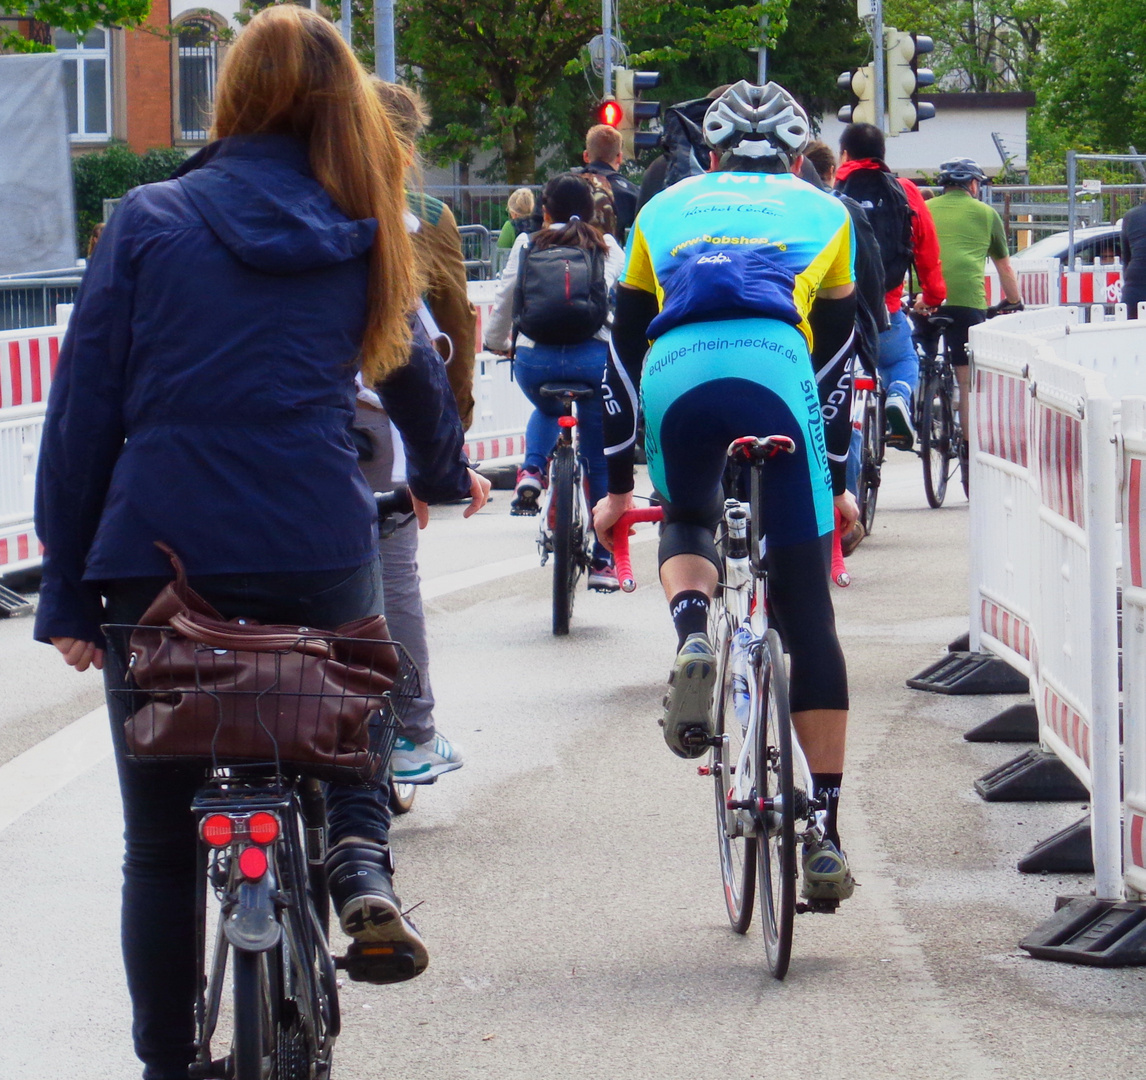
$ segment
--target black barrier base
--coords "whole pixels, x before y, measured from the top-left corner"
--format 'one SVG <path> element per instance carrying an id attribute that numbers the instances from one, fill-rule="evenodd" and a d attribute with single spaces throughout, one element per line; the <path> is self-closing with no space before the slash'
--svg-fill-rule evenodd
<path id="1" fill-rule="evenodd" d="M 1089 791 L 1054 754 L 1035 749 L 1023 754 L 986 774 L 974 782 L 975 789 L 985 801 L 1017 802 L 1022 801 L 1089 801 Z"/>
<path id="2" fill-rule="evenodd" d="M 33 605 L 17 593 L 5 586 L 0 585 L 0 618 L 4 618 L 31 614 L 34 609 Z"/>
<path id="3" fill-rule="evenodd" d="M 948 652 L 966 652 L 970 651 L 970 631 L 963 634 L 948 644 Z"/>
<path id="4" fill-rule="evenodd" d="M 1038 742 L 1038 721 L 1036 707 L 1032 700 L 1010 706 L 964 734 L 964 740 L 972 742 Z"/>
<path id="5" fill-rule="evenodd" d="M 1016 865 L 1021 873 L 1094 873 L 1090 820 L 1088 815 L 1033 847 Z"/>
<path id="6" fill-rule="evenodd" d="M 1072 899 L 1049 919 L 1020 941 L 1019 946 L 1036 958 L 1103 967 L 1146 966 L 1146 904 L 1078 897 Z"/>
<path id="7" fill-rule="evenodd" d="M 987 653 L 960 652 L 952 652 L 905 682 L 908 687 L 932 692 L 961 695 L 980 694 L 1008 694 L 1029 693 L 1029 680 L 999 658 Z"/>

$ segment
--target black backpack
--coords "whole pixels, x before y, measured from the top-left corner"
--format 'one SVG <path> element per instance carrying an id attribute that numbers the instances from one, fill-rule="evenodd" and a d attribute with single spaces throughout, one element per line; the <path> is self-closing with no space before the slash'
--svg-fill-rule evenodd
<path id="1" fill-rule="evenodd" d="M 603 251 L 570 246 L 553 246 L 537 249 L 531 241 L 523 249 L 517 277 L 514 301 L 514 332 L 524 334 L 539 344 L 552 345 L 576 344 L 588 340 L 603 326 L 609 313 Z"/>
<path id="2" fill-rule="evenodd" d="M 883 263 L 885 292 L 901 285 L 907 272 L 913 261 L 913 244 L 912 235 L 913 213 L 903 187 L 895 177 L 882 169 L 863 168 L 852 171 L 838 187 L 843 193 L 860 204 L 866 212 L 878 243 Z"/>

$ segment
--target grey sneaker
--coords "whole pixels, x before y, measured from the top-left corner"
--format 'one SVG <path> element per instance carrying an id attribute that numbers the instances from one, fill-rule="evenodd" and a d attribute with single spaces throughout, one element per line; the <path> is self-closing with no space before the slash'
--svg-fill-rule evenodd
<path id="1" fill-rule="evenodd" d="M 673 752 L 683 758 L 696 758 L 706 753 L 714 730 L 712 718 L 712 703 L 716 674 L 716 659 L 706 634 L 694 633 L 688 637 L 678 653 L 669 677 L 669 690 L 663 701 L 665 711 L 661 723 L 664 729 L 664 739 Z"/>
<path id="2" fill-rule="evenodd" d="M 415 784 L 428 784 L 444 773 L 458 769 L 464 764 L 460 748 L 439 734 L 435 735 L 425 743 L 415 743 L 402 735 L 396 738 L 391 760 L 392 776 L 397 782 Z"/>
<path id="3" fill-rule="evenodd" d="M 826 839 L 817 843 L 805 844 L 803 854 L 803 878 L 801 894 L 805 900 L 842 900 L 853 896 L 855 881 L 847 862 L 846 856 L 830 841 Z"/>

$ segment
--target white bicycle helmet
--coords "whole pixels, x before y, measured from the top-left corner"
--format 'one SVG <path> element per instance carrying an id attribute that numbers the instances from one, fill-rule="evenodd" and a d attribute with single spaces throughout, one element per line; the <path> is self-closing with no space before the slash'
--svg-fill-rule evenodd
<path id="1" fill-rule="evenodd" d="M 730 156 L 754 158 L 779 157 L 788 164 L 805 149 L 810 140 L 810 124 L 806 113 L 796 100 L 785 88 L 773 82 L 760 86 L 742 80 L 731 87 L 708 108 L 702 123 L 706 143 L 724 159 Z"/>

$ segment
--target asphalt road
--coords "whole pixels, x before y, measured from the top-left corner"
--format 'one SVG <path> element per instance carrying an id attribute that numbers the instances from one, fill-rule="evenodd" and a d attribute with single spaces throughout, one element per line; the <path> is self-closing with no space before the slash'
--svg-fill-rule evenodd
<path id="1" fill-rule="evenodd" d="M 640 589 L 631 596 L 580 594 L 568 639 L 549 635 L 549 576 L 532 560 L 533 521 L 509 518 L 507 493 L 470 522 L 449 508 L 422 537 L 440 730 L 465 747 L 467 766 L 420 793 L 413 812 L 396 824 L 397 884 L 430 944 L 432 965 L 420 979 L 388 989 L 346 984 L 335 1074 L 344 1080 L 495 1078 L 499 1080 L 732 1080 L 803 1075 L 942 1080 L 1097 1080 L 1145 1075 L 1142 1023 L 1146 986 L 1140 969 L 1098 970 L 1033 960 L 1017 948 L 1018 939 L 1052 914 L 1056 894 L 1086 892 L 1092 881 L 1075 875 L 1020 876 L 1013 865 L 1033 845 L 1081 816 L 1080 804 L 985 804 L 973 793 L 973 780 L 1026 748 L 965 743 L 961 735 L 1014 699 L 946 697 L 909 690 L 903 685 L 967 628 L 967 513 L 960 494 L 940 512 L 926 509 L 916 459 L 897 454 L 888 467 L 874 534 L 849 561 L 855 582 L 834 596 L 850 672 L 853 707 L 840 827 L 860 886 L 837 915 L 798 917 L 791 971 L 782 985 L 768 976 L 758 924 L 742 939 L 728 929 L 721 896 L 710 783 L 666 750 L 655 720 L 674 640 L 655 578 L 655 543 L 633 545 Z M 117 941 L 120 827 L 113 771 L 96 719 L 42 739 L 100 704 L 98 679 L 71 674 L 30 637 L 30 619 L 0 624 L 0 850 L 0 1079 L 7 1080 L 123 1080 L 136 1075 Z"/>

